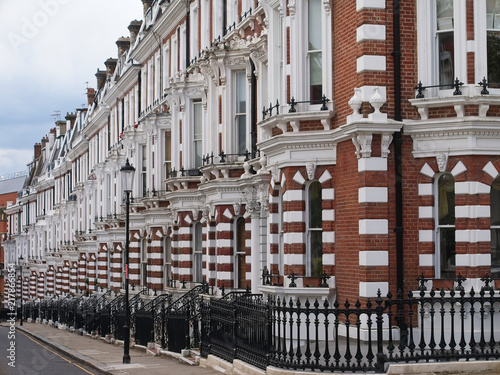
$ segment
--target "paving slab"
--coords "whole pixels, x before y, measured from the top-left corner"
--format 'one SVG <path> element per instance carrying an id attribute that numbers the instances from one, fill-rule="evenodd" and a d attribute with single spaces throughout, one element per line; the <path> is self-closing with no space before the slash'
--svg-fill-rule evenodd
<path id="1" fill-rule="evenodd" d="M 30 335 L 34 338 L 66 354 L 74 359 L 93 367 L 102 372 L 113 375 L 194 375 L 221 375 L 217 371 L 200 365 L 191 365 L 181 359 L 169 355 L 163 356 L 154 356 L 146 352 L 145 348 L 130 348 L 131 364 L 122 364 L 123 352 L 123 346 L 116 344 L 111 344 L 101 338 L 95 338 L 45 324 L 26 322 L 21 326 L 16 326 L 17 329 Z"/>

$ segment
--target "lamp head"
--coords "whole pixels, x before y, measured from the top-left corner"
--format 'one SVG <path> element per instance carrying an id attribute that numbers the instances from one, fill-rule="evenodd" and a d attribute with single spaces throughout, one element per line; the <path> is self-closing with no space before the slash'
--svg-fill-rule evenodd
<path id="1" fill-rule="evenodd" d="M 130 165 L 128 158 L 127 157 L 126 164 L 120 169 L 122 180 L 122 187 L 125 192 L 131 192 L 132 190 L 133 183 L 135 171 L 134 167 Z"/>

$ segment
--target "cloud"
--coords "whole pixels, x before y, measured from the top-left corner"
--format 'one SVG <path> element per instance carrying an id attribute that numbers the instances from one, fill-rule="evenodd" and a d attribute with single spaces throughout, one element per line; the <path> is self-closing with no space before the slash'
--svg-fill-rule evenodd
<path id="1" fill-rule="evenodd" d="M 40 141 L 54 125 L 54 111 L 60 111 L 61 118 L 86 104 L 86 87 L 96 87 L 95 73 L 97 69 L 105 69 L 104 62 L 110 57 L 117 57 L 117 47 L 115 43 L 119 37 L 129 35 L 128 26 L 133 19 L 142 19 L 142 2 L 138 0 L 40 0 L 0 1 L 0 88 L 0 129 L 2 133 L 0 140 L 0 154 L 2 158 L 0 165 L 0 175 L 17 172 L 17 168 L 25 169 L 25 164 L 32 160 L 33 143 Z M 23 158 L 22 164 L 6 160 L 10 154 L 17 159 Z"/>
<path id="2" fill-rule="evenodd" d="M 33 149 L 0 149 L 0 155 L 1 175 L 6 175 L 11 174 L 17 172 L 22 172 L 28 170 L 27 164 L 33 160 Z"/>

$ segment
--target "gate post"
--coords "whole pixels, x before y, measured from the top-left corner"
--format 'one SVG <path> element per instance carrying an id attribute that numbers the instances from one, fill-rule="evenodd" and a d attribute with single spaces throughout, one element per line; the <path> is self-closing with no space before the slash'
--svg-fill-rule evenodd
<path id="1" fill-rule="evenodd" d="M 380 288 L 377 293 L 376 304 L 377 304 L 376 309 L 376 314 L 377 336 L 377 353 L 376 357 L 377 359 L 375 368 L 379 372 L 384 372 L 384 364 L 386 360 L 385 355 L 383 351 L 383 316 L 384 308 L 382 305 L 381 290 L 380 292 Z"/>

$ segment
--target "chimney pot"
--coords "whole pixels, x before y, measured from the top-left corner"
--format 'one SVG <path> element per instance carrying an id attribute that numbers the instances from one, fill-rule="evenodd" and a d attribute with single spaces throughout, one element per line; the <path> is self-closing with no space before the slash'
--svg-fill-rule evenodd
<path id="1" fill-rule="evenodd" d="M 114 73 L 117 63 L 117 59 L 112 58 L 108 58 L 104 63 L 106 67 L 106 78 L 111 78 L 111 77 Z"/>
<path id="2" fill-rule="evenodd" d="M 130 32 L 130 42 L 132 46 L 133 46 L 136 40 L 138 34 L 140 30 L 142 23 L 142 21 L 134 20 L 133 20 L 128 27 L 128 28 Z"/>
<path id="3" fill-rule="evenodd" d="M 129 50 L 131 42 L 129 37 L 123 37 L 123 36 L 117 40 L 116 43 L 118 47 L 118 54 L 119 58 L 121 56 Z"/>

